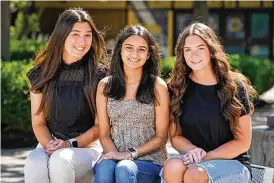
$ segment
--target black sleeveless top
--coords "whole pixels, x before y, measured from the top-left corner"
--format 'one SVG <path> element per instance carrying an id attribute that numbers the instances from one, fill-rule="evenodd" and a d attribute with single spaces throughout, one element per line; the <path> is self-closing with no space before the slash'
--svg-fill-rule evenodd
<path id="1" fill-rule="evenodd" d="M 46 118 L 46 122 L 50 132 L 57 138 L 60 139 L 65 140 L 76 137 L 87 131 L 89 129 L 94 125 L 94 116 L 91 111 L 83 90 L 84 84 L 84 62 L 85 61 L 81 60 L 74 63 L 67 65 L 62 62 L 56 85 L 56 87 L 48 116 Z M 32 68 L 27 74 L 27 76 L 32 84 L 37 81 L 40 77 L 42 70 L 40 66 L 36 68 Z M 106 74 L 106 68 L 98 67 L 96 76 L 99 76 L 96 80 L 97 84 Z M 42 87 L 37 91 L 42 93 Z"/>

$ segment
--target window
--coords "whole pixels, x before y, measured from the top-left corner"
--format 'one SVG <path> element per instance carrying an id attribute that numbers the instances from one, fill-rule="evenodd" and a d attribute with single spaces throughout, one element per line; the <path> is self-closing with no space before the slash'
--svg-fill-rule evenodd
<path id="1" fill-rule="evenodd" d="M 253 13 L 251 16 L 251 34 L 252 38 L 265 38 L 269 36 L 269 15 L 264 13 Z"/>
<path id="2" fill-rule="evenodd" d="M 232 39 L 244 39 L 245 37 L 245 31 L 244 27 L 245 23 L 244 15 L 243 14 L 239 14 L 237 15 L 231 15 L 227 16 L 226 21 L 226 37 Z"/>
<path id="3" fill-rule="evenodd" d="M 269 47 L 265 45 L 252 45 L 250 48 L 250 55 L 254 56 L 265 57 L 269 57 Z"/>

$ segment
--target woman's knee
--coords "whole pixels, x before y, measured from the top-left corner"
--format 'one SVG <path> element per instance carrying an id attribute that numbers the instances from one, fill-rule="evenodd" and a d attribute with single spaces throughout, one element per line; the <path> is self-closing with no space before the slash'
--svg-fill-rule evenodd
<path id="1" fill-rule="evenodd" d="M 31 151 L 27 157 L 25 165 L 25 170 L 30 168 L 31 170 L 32 168 L 36 169 L 38 165 L 41 168 L 39 169 L 43 168 L 47 168 L 47 164 L 48 164 L 49 157 L 46 153 L 44 149 L 40 148 L 36 149 L 35 149 Z"/>
<path id="2" fill-rule="evenodd" d="M 130 160 L 123 160 L 118 163 L 117 164 L 116 168 L 115 169 L 116 182 L 120 180 L 122 180 L 134 177 L 136 178 L 136 176 L 138 169 L 137 165 L 132 161 Z"/>
<path id="3" fill-rule="evenodd" d="M 169 179 L 173 179 L 171 180 L 175 179 L 173 178 L 180 179 L 182 182 L 184 173 L 185 172 L 187 168 L 184 164 L 182 160 L 183 159 L 177 158 L 174 158 L 167 160 L 164 165 L 163 170 L 163 177 L 167 182 Z"/>
<path id="4" fill-rule="evenodd" d="M 198 166 L 191 166 L 193 167 L 189 167 L 186 171 L 184 175 L 184 183 L 207 183 L 209 179 L 207 172 L 202 168 Z"/>
<path id="5" fill-rule="evenodd" d="M 49 163 L 49 170 L 52 171 L 57 172 L 59 171 L 66 172 L 65 170 L 68 168 L 72 169 L 76 169 L 75 168 L 73 161 L 73 151 L 71 149 L 67 148 L 63 148 L 56 151 L 50 156 Z"/>
<path id="6" fill-rule="evenodd" d="M 35 150 L 31 151 L 26 160 L 24 168 L 25 182 L 35 182 L 35 181 L 43 179 L 45 182 L 47 178 L 48 180 L 48 162 L 49 156 L 46 154 L 44 149 L 40 148 L 36 149 L 33 149 Z M 38 167 L 40 168 L 37 168 Z"/>
<path id="7" fill-rule="evenodd" d="M 112 160 L 104 160 L 94 166 L 94 170 L 95 176 L 94 183 L 110 183 L 115 182 L 115 171 L 116 163 Z"/>

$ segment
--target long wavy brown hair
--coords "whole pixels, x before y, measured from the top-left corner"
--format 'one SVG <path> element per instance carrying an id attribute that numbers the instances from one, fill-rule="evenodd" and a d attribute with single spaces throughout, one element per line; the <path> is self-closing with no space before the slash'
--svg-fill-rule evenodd
<path id="1" fill-rule="evenodd" d="M 169 88 L 171 92 L 171 114 L 170 118 L 171 122 L 175 123 L 176 129 L 179 130 L 179 118 L 182 112 L 180 106 L 183 102 L 182 98 L 186 90 L 188 83 L 188 77 L 191 71 L 191 69 L 186 63 L 184 56 L 183 48 L 185 44 L 186 37 L 193 35 L 198 35 L 207 45 L 209 49 L 211 57 L 212 68 L 214 75 L 217 80 L 218 85 L 217 94 L 221 102 L 221 108 L 222 114 L 226 120 L 230 123 L 230 127 L 232 132 L 235 136 L 239 135 L 239 119 L 241 112 L 244 108 L 237 96 L 239 87 L 243 87 L 247 93 L 250 99 L 250 106 L 252 113 L 254 110 L 254 106 L 252 102 L 256 95 L 256 91 L 252 86 L 249 80 L 243 75 L 237 72 L 232 72 L 229 62 L 229 57 L 225 54 L 224 49 L 215 33 L 211 28 L 204 24 L 196 22 L 194 22 L 184 29 L 179 36 L 177 42 L 175 49 L 175 54 L 176 58 L 174 67 L 172 71 L 171 78 L 168 84 Z"/>
<path id="2" fill-rule="evenodd" d="M 41 76 L 37 78 L 32 87 L 28 90 L 34 92 L 41 88 L 43 96 L 42 99 L 41 104 L 36 114 L 43 112 L 46 116 L 48 115 L 56 86 L 56 84 L 62 61 L 62 55 L 65 42 L 67 37 L 71 31 L 73 26 L 77 22 L 88 22 L 92 30 L 92 44 L 90 49 L 82 59 L 84 59 L 84 93 L 86 97 L 90 107 L 92 113 L 95 114 L 96 111 L 95 102 L 97 82 L 97 69 L 99 64 L 101 63 L 105 65 L 106 61 L 106 54 L 105 43 L 101 32 L 98 31 L 91 17 L 87 12 L 80 8 L 71 8 L 63 12 L 58 19 L 53 32 L 50 37 L 44 49 L 36 55 L 35 60 L 35 68 L 41 68 L 42 70 Z"/>

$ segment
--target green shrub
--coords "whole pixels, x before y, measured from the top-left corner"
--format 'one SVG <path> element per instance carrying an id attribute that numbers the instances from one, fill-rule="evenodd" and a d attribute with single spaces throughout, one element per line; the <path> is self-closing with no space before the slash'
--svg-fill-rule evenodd
<path id="1" fill-rule="evenodd" d="M 274 84 L 274 63 L 272 62 L 268 59 L 256 57 L 240 55 L 231 55 L 230 58 L 230 62 L 232 69 L 238 70 L 243 74 L 249 78 L 251 82 L 255 87 L 258 93 L 260 94 L 266 91 L 271 88 Z"/>
<path id="2" fill-rule="evenodd" d="M 259 94 L 260 94 L 266 91 L 271 88 L 274 84 L 274 62 L 273 62 L 268 59 L 256 57 L 240 55 L 230 55 L 230 63 L 233 70 L 237 70 L 244 74 L 245 76 L 249 78 L 251 82 L 256 89 Z M 170 76 L 170 74 L 174 65 L 175 57 L 170 57 L 161 61 L 161 75 L 166 81 Z"/>
<path id="3" fill-rule="evenodd" d="M 173 66 L 174 68 L 175 57 L 169 57 L 167 58 L 166 58 L 162 60 L 161 59 L 160 69 L 161 73 L 161 77 L 165 80 L 167 80 L 170 76 Z"/>
<path id="4" fill-rule="evenodd" d="M 34 58 L 35 54 L 45 46 L 46 42 L 47 41 L 38 40 L 24 39 L 22 40 L 11 40 L 10 42 L 11 56 L 11 60 L 17 60 L 30 59 Z"/>
<path id="5" fill-rule="evenodd" d="M 27 96 L 25 95 L 24 91 L 28 89 L 28 80 L 26 74 L 32 66 L 31 62 L 27 60 L 22 60 L 20 61 L 2 62 L 1 67 L 2 84 L 1 91 L 2 123 L 4 124 L 11 125 L 15 127 L 24 131 L 31 131 L 31 122 L 30 107 L 30 103 Z"/>

